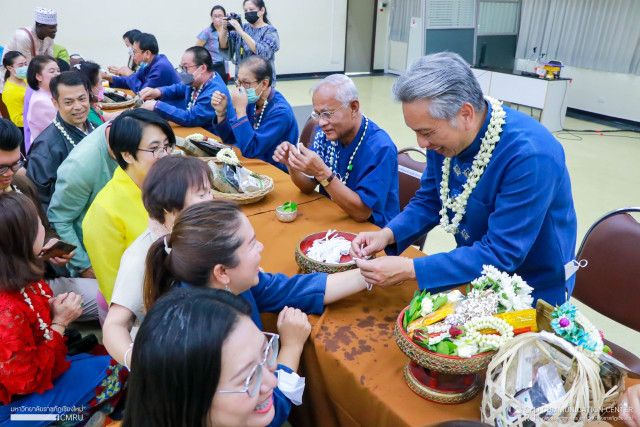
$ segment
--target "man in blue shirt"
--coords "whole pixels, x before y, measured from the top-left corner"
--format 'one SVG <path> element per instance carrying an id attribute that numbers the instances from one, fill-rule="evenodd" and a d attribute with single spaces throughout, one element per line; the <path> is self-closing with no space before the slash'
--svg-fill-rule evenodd
<path id="1" fill-rule="evenodd" d="M 102 78 L 110 83 L 111 87 L 129 89 L 136 93 L 147 87 L 158 87 L 171 85 L 180 82 L 178 75 L 173 66 L 164 54 L 159 54 L 159 48 L 156 38 L 152 34 L 142 33 L 135 37 L 133 44 L 133 61 L 140 66 L 138 71 L 129 76 L 123 77 L 102 73 Z"/>
<path id="2" fill-rule="evenodd" d="M 368 220 L 383 228 L 399 211 L 397 148 L 387 133 L 361 113 L 357 90 L 352 80 L 344 75 L 334 74 L 312 87 L 313 117 L 319 122 L 312 148 L 308 149 L 301 144 L 296 147 L 289 142 L 284 142 L 277 147 L 273 159 L 286 165 L 294 183 L 305 193 L 313 191 L 319 183 L 321 192 L 328 196 L 356 221 Z"/>
<path id="3" fill-rule="evenodd" d="M 419 58 L 393 86 L 394 97 L 401 102 L 406 124 L 416 133 L 419 146 L 428 150 L 426 170 L 421 179 L 421 187 L 404 211 L 379 232 L 360 234 L 353 242 L 352 251 L 358 258 L 385 249 L 390 256 L 398 254 L 438 224 L 455 236 L 457 248 L 449 252 L 412 259 L 391 256 L 369 261 L 356 261 L 368 283 L 390 285 L 416 278 L 420 289 L 439 291 L 467 283 L 480 276 L 485 263 L 510 274 L 517 273 L 532 286 L 534 299 L 542 298 L 551 304 L 562 304 L 573 289 L 576 277 L 565 273 L 565 266 L 574 261 L 577 229 L 577 222 L 563 148 L 548 130 L 530 117 L 500 105 L 499 101 L 490 98 L 484 99 L 479 85 L 465 60 L 452 53 L 441 53 Z"/>
<path id="4" fill-rule="evenodd" d="M 165 119 L 185 127 L 202 127 L 213 133 L 212 121 L 216 116 L 215 108 L 211 105 L 211 97 L 214 92 L 219 91 L 228 97 L 229 93 L 224 81 L 215 71 L 210 53 L 204 48 L 197 45 L 186 50 L 181 61 L 181 71 L 179 77 L 182 82 L 174 85 L 157 88 L 148 87 L 140 92 L 140 96 L 145 102 L 141 107 L 155 112 Z M 233 111 L 233 106 L 230 102 L 226 112 Z"/>

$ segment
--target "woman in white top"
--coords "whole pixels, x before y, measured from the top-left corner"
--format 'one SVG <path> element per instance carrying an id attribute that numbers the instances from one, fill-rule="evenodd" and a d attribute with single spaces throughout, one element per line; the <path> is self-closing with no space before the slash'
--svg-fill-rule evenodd
<path id="1" fill-rule="evenodd" d="M 143 305 L 143 283 L 146 257 L 151 244 L 171 231 L 176 217 L 183 208 L 204 201 L 212 200 L 211 188 L 212 174 L 206 163 L 199 159 L 176 155 L 164 157 L 151 167 L 143 185 L 142 194 L 144 205 L 149 214 L 149 227 L 127 248 L 122 257 L 112 296 L 111 303 L 103 328 L 103 342 L 110 355 L 129 368 L 131 352 L 125 355 L 133 342 L 130 333 L 134 323 L 142 322 L 145 312 Z"/>
<path id="2" fill-rule="evenodd" d="M 25 150 L 28 151 L 31 144 L 42 132 L 46 128 L 52 123 L 57 114 L 57 110 L 53 103 L 49 87 L 49 84 L 52 78 L 60 74 L 60 69 L 55 59 L 48 55 L 40 55 L 33 58 L 29 64 L 27 72 L 27 82 L 30 88 L 34 91 L 29 100 L 24 112 L 25 140 Z"/>

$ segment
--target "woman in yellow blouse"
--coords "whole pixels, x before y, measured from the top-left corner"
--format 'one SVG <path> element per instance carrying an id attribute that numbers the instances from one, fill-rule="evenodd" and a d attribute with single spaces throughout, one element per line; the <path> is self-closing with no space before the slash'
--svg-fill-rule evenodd
<path id="1" fill-rule="evenodd" d="M 2 63 L 6 70 L 5 77 L 5 85 L 2 97 L 3 101 L 7 107 L 11 121 L 20 128 L 23 128 L 23 113 L 25 92 L 27 87 L 25 80 L 27 74 L 28 62 L 22 53 L 15 51 L 8 51 L 4 57 Z"/>
<path id="2" fill-rule="evenodd" d="M 87 212 L 82 224 L 83 240 L 102 294 L 107 304 L 110 302 L 122 255 L 131 244 L 148 227 L 148 214 L 142 202 L 141 188 L 148 171 L 157 160 L 172 152 L 175 142 L 175 136 L 168 122 L 152 112 L 141 108 L 124 112 L 113 121 L 109 136 L 109 146 L 119 166 L 115 171 L 113 177 L 98 194 Z"/>

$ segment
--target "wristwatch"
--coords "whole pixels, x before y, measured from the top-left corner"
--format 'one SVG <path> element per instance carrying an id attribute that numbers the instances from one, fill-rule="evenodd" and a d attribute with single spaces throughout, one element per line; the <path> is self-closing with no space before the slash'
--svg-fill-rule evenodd
<path id="1" fill-rule="evenodd" d="M 337 174 L 333 173 L 329 177 L 319 182 L 323 187 L 327 187 L 329 185 L 336 175 Z"/>

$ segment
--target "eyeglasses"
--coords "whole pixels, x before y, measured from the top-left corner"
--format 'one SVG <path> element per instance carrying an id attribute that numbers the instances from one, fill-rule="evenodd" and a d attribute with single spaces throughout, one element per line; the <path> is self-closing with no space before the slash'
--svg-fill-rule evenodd
<path id="1" fill-rule="evenodd" d="M 191 68 L 196 67 L 200 67 L 197 65 L 190 65 L 186 66 L 180 65 L 179 68 L 183 71 L 188 73 L 188 70 Z"/>
<path id="2" fill-rule="evenodd" d="M 279 348 L 279 335 L 271 333 L 263 332 L 266 337 L 270 337 L 267 346 L 264 351 L 264 360 L 259 364 L 255 365 L 246 379 L 244 389 L 232 391 L 216 391 L 216 393 L 247 393 L 251 398 L 258 394 L 260 388 L 262 377 L 262 369 L 265 364 L 269 367 L 275 366 L 277 359 Z"/>
<path id="3" fill-rule="evenodd" d="M 257 79 L 256 81 L 239 81 L 237 78 L 234 82 L 236 86 L 242 87 L 246 89 L 250 88 L 251 84 L 258 83 Z"/>
<path id="4" fill-rule="evenodd" d="M 332 111 L 324 111 L 320 113 L 318 113 L 314 111 L 311 113 L 311 116 L 314 120 L 319 121 L 321 117 L 322 119 L 326 121 L 330 121 L 335 113 L 345 106 L 349 105 L 349 101 L 336 109 Z"/>
<path id="5" fill-rule="evenodd" d="M 21 169 L 26 161 L 26 160 L 22 154 L 22 153 L 20 154 L 21 158 L 12 164 L 10 165 L 0 165 L 0 175 L 4 175 L 10 168 L 14 173 Z"/>
<path id="6" fill-rule="evenodd" d="M 152 153 L 155 159 L 159 159 L 163 157 L 163 154 L 171 154 L 173 150 L 174 145 L 172 144 L 168 144 L 164 146 L 159 146 L 152 149 L 140 149 L 139 147 L 138 151 L 141 151 L 148 152 Z"/>

